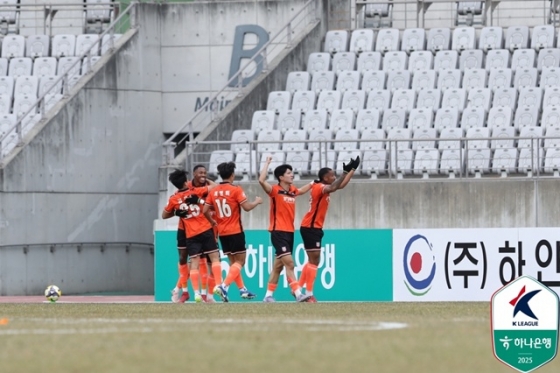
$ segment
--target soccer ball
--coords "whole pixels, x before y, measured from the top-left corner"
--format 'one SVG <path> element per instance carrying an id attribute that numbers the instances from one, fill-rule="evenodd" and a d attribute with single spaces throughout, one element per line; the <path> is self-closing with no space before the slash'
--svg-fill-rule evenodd
<path id="1" fill-rule="evenodd" d="M 47 299 L 52 303 L 56 302 L 62 294 L 61 295 L 61 290 L 55 285 L 49 285 L 45 290 L 44 294 Z"/>

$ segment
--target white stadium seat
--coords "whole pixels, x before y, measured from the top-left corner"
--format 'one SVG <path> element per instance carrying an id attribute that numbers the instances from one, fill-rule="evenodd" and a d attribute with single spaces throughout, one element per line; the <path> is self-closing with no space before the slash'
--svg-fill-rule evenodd
<path id="1" fill-rule="evenodd" d="M 261 110 L 263 111 L 255 111 L 252 117 L 251 130 L 256 134 L 263 130 L 270 130 L 274 129 L 275 115 L 275 111 L 267 111 Z"/>
<path id="2" fill-rule="evenodd" d="M 511 26 L 506 30 L 505 43 L 505 48 L 511 51 L 518 49 L 527 49 L 529 46 L 529 28 L 526 26 Z"/>
<path id="3" fill-rule="evenodd" d="M 461 148 L 461 140 L 464 136 L 464 130 L 461 128 L 445 128 L 441 130 L 439 144 L 439 149 L 457 149 L 457 150 Z M 446 140 L 440 140 L 442 139 L 448 139 Z M 450 140 L 452 139 L 458 139 L 456 140 Z"/>
<path id="4" fill-rule="evenodd" d="M 8 75 L 16 78 L 20 76 L 27 76 L 32 75 L 32 67 L 33 63 L 31 58 L 12 58 L 9 63 Z"/>
<path id="5" fill-rule="evenodd" d="M 380 52 L 364 52 L 359 55 L 357 63 L 357 70 L 363 73 L 366 71 L 376 71 L 381 69 L 381 63 L 383 58 Z"/>
<path id="6" fill-rule="evenodd" d="M 513 148 L 515 145 L 515 140 L 516 132 L 514 127 L 499 127 L 491 129 L 491 134 L 492 140 L 490 145 L 492 149 L 505 148 Z"/>
<path id="7" fill-rule="evenodd" d="M 389 109 L 391 102 L 391 91 L 387 90 L 375 90 L 370 92 L 369 92 L 366 104 L 366 109 L 377 109 L 382 115 L 385 110 Z"/>
<path id="8" fill-rule="evenodd" d="M 467 169 L 471 174 L 479 173 L 481 174 L 490 172 L 491 152 L 490 148 L 480 148 L 478 149 L 470 149 L 468 153 L 467 160 Z"/>
<path id="9" fill-rule="evenodd" d="M 315 109 L 316 95 L 314 91 L 296 91 L 293 96 L 291 110 L 296 111 L 303 113 L 310 111 Z M 282 108 L 280 111 L 284 111 Z"/>
<path id="10" fill-rule="evenodd" d="M 81 56 L 87 53 L 92 56 L 98 56 L 100 51 L 99 35 L 95 34 L 81 34 L 76 37 L 75 56 Z"/>
<path id="11" fill-rule="evenodd" d="M 282 137 L 280 130 L 275 130 L 264 130 L 259 132 L 257 136 L 257 142 L 258 140 L 257 149 L 258 152 L 267 152 L 280 150 L 280 145 Z"/>
<path id="12" fill-rule="evenodd" d="M 554 87 L 560 87 L 560 68 L 550 68 L 546 67 L 542 69 L 539 86 L 544 89 Z"/>
<path id="13" fill-rule="evenodd" d="M 487 127 L 491 128 L 506 127 L 512 127 L 513 110 L 511 107 L 507 107 L 497 106 L 499 107 L 494 107 L 490 109 L 487 120 Z"/>
<path id="14" fill-rule="evenodd" d="M 366 98 L 366 92 L 361 90 L 351 90 L 345 92 L 343 96 L 341 107 L 343 109 L 351 109 L 356 113 L 361 110 L 365 108 Z"/>
<path id="15" fill-rule="evenodd" d="M 385 53 L 383 60 L 383 71 L 393 71 L 406 70 L 408 65 L 408 56 L 406 52 L 400 51 L 389 52 Z"/>
<path id="16" fill-rule="evenodd" d="M 457 69 L 452 70 L 448 70 L 440 71 L 438 77 L 437 88 L 442 89 L 442 90 L 459 88 L 461 87 L 462 75 L 461 71 Z"/>
<path id="17" fill-rule="evenodd" d="M 391 108 L 402 109 L 409 113 L 414 107 L 416 100 L 416 91 L 411 89 L 407 89 L 403 90 L 395 90 L 392 95 Z"/>
<path id="18" fill-rule="evenodd" d="M 497 69 L 506 69 L 510 68 L 510 53 L 508 50 L 500 49 L 498 50 L 492 50 L 488 51 L 486 58 L 485 65 L 486 70 Z"/>
<path id="19" fill-rule="evenodd" d="M 485 110 L 483 107 L 468 107 L 462 112 L 461 124 L 461 128 L 465 129 L 477 127 L 484 127 L 486 119 Z"/>
<path id="20" fill-rule="evenodd" d="M 370 150 L 364 151 L 363 156 L 363 160 L 361 164 L 361 173 L 364 175 L 375 177 L 378 175 L 383 175 L 387 173 L 387 163 L 388 155 L 386 149 L 379 149 L 377 150 Z"/>
<path id="21" fill-rule="evenodd" d="M 426 34 L 425 29 L 421 28 L 414 28 L 412 29 L 404 29 L 403 33 L 401 45 L 401 50 L 407 52 L 424 51 L 426 44 Z"/>
<path id="22" fill-rule="evenodd" d="M 458 65 L 459 57 L 457 51 L 449 51 L 440 51 L 436 53 L 434 61 L 434 69 L 437 71 L 444 70 L 457 69 Z"/>
<path id="23" fill-rule="evenodd" d="M 75 52 L 76 36 L 69 34 L 61 34 L 53 36 L 52 41 L 52 51 L 51 56 L 58 58 L 63 57 L 70 57 L 75 56 Z"/>
<path id="24" fill-rule="evenodd" d="M 327 112 L 331 113 L 335 110 L 340 109 L 342 99 L 342 95 L 340 91 L 322 91 L 319 95 L 317 102 L 317 110 L 323 109 L 327 110 Z"/>
<path id="25" fill-rule="evenodd" d="M 35 59 L 33 66 L 33 76 L 39 76 L 37 77 L 48 76 L 55 76 L 57 71 L 57 59 L 53 57 L 40 57 Z"/>
<path id="26" fill-rule="evenodd" d="M 440 155 L 438 149 L 420 149 L 416 151 L 414 163 L 413 172 L 415 174 L 420 174 L 437 175 L 439 172 L 439 161 Z"/>
<path id="27" fill-rule="evenodd" d="M 542 102 L 543 94 L 543 90 L 540 88 L 526 87 L 528 88 L 523 88 L 519 90 L 518 107 L 526 106 L 536 106 L 540 107 Z"/>
<path id="28" fill-rule="evenodd" d="M 306 143 L 303 141 L 307 140 L 307 133 L 305 130 L 301 130 L 290 130 L 286 131 L 283 137 L 282 150 L 287 152 L 288 154 L 292 151 L 300 151 L 306 149 Z"/>
<path id="29" fill-rule="evenodd" d="M 498 174 L 503 172 L 510 173 L 515 173 L 517 169 L 517 149 L 513 148 L 501 148 L 495 150 L 492 161 L 492 172 Z"/>
<path id="30" fill-rule="evenodd" d="M 380 90 L 385 89 L 387 77 L 386 71 L 379 70 L 377 71 L 365 71 L 362 78 L 361 86 L 361 90 L 368 92 L 376 90 Z"/>
<path id="31" fill-rule="evenodd" d="M 389 109 L 384 111 L 382 122 L 382 129 L 388 132 L 393 129 L 404 129 L 406 125 L 406 111 L 402 109 Z"/>
<path id="32" fill-rule="evenodd" d="M 407 89 L 410 87 L 411 77 L 411 72 L 406 70 L 401 70 L 397 71 L 390 71 L 388 75 L 386 86 L 388 90 L 394 91 L 398 89 Z"/>
<path id="33" fill-rule="evenodd" d="M 375 50 L 383 53 L 391 51 L 398 51 L 400 47 L 400 37 L 398 29 L 393 29 L 385 28 L 379 30 L 376 41 Z"/>
<path id="34" fill-rule="evenodd" d="M 541 126 L 547 130 L 550 128 L 560 127 L 560 106 L 548 106 L 543 109 L 541 120 Z"/>
<path id="35" fill-rule="evenodd" d="M 326 33 L 325 40 L 324 51 L 332 54 L 340 52 L 344 52 L 348 51 L 349 41 L 349 36 L 348 31 L 344 30 L 331 30 Z"/>
<path id="36" fill-rule="evenodd" d="M 316 110 L 307 112 L 303 121 L 303 129 L 310 133 L 316 130 L 323 130 L 327 129 L 328 115 L 327 111 L 323 109 L 324 110 Z"/>
<path id="37" fill-rule="evenodd" d="M 553 25 L 544 25 L 542 26 L 537 26 L 533 28 L 531 38 L 531 48 L 536 50 L 540 50 L 546 48 L 552 48 L 556 46 L 555 38 L 556 40 L 555 33 L 555 29 Z"/>
<path id="38" fill-rule="evenodd" d="M 353 52 L 342 52 L 336 53 L 333 57 L 332 62 L 332 66 L 331 70 L 338 74 L 343 71 L 351 71 L 356 69 L 356 54 Z"/>
<path id="39" fill-rule="evenodd" d="M 278 113 L 277 124 L 277 128 L 284 132 L 291 129 L 301 129 L 301 112 L 296 110 L 283 110 Z"/>
<path id="40" fill-rule="evenodd" d="M 450 89 L 446 90 L 443 94 L 442 103 L 442 108 L 457 108 L 461 114 L 466 105 L 467 99 L 467 90 L 461 88 L 459 89 Z"/>
<path id="41" fill-rule="evenodd" d="M 5 35 L 2 41 L 1 57 L 6 58 L 20 58 L 25 56 L 25 37 L 21 35 Z"/>
<path id="42" fill-rule="evenodd" d="M 232 133 L 231 142 L 232 142 L 231 146 L 231 150 L 235 152 L 243 152 L 243 151 L 247 152 L 251 150 L 251 146 L 250 142 L 254 142 L 254 132 L 250 130 L 234 130 Z"/>
<path id="43" fill-rule="evenodd" d="M 375 130 L 379 129 L 380 125 L 380 114 L 379 110 L 375 109 L 364 109 L 359 111 L 357 115 L 355 127 L 362 133 L 367 130 Z"/>
<path id="44" fill-rule="evenodd" d="M 359 90 L 360 86 L 361 80 L 360 72 L 356 71 L 343 71 L 339 73 L 336 85 L 336 90 L 343 92 L 348 91 L 352 91 Z"/>
<path id="45" fill-rule="evenodd" d="M 484 54 L 482 50 L 466 50 L 461 53 L 459 61 L 459 65 L 460 69 L 464 71 L 468 69 L 479 69 L 483 68 Z"/>
<path id="46" fill-rule="evenodd" d="M 513 73 L 511 69 L 491 69 L 490 72 L 488 82 L 488 87 L 494 90 L 499 89 L 512 87 Z"/>
<path id="47" fill-rule="evenodd" d="M 504 41 L 503 30 L 501 27 L 489 26 L 491 27 L 486 27 L 482 28 L 479 38 L 479 49 L 487 51 L 492 50 L 499 49 L 503 48 Z"/>
<path id="48" fill-rule="evenodd" d="M 305 150 L 301 150 L 299 151 L 291 151 L 286 153 L 286 163 L 291 165 L 294 173 L 296 174 L 307 175 L 309 174 L 309 164 L 311 155 L 309 151 Z"/>
<path id="49" fill-rule="evenodd" d="M 488 76 L 486 69 L 466 69 L 463 77 L 462 84 L 462 88 L 470 90 L 484 88 L 487 86 L 487 82 Z"/>
<path id="50" fill-rule="evenodd" d="M 67 71 L 70 77 L 75 76 L 80 76 L 80 61 L 79 57 L 63 57 L 59 58 L 57 68 L 57 75 L 64 75 Z"/>
<path id="51" fill-rule="evenodd" d="M 544 108 L 552 106 L 560 106 L 560 88 L 556 87 L 552 88 L 548 88 L 544 91 L 544 95 L 542 105 L 543 109 Z M 538 90 L 542 92 L 540 89 Z"/>
<path id="52" fill-rule="evenodd" d="M 411 53 L 409 58 L 408 65 L 408 69 L 412 71 L 430 70 L 433 68 L 434 58 L 433 54 L 428 51 L 416 51 Z"/>
<path id="53" fill-rule="evenodd" d="M 460 174 L 463 167 L 463 162 L 462 160 L 464 156 L 460 149 L 446 149 L 442 151 L 440 163 L 440 173 L 445 174 Z"/>
<path id="54" fill-rule="evenodd" d="M 422 71 L 415 71 L 412 81 L 412 88 L 418 91 L 425 89 L 434 89 L 436 84 L 437 79 L 437 75 L 435 70 L 424 70 Z"/>
<path id="55" fill-rule="evenodd" d="M 349 51 L 358 53 L 365 52 L 374 51 L 374 31 L 370 29 L 357 29 L 352 31 L 351 39 L 350 42 Z"/>
<path id="56" fill-rule="evenodd" d="M 311 81 L 311 75 L 309 72 L 297 71 L 293 71 L 288 74 L 286 85 L 286 91 L 293 93 L 297 91 L 305 91 L 309 90 Z"/>
<path id="57" fill-rule="evenodd" d="M 217 176 L 217 166 L 222 163 L 226 162 L 230 162 L 234 161 L 234 155 L 233 151 L 229 150 L 218 150 L 212 152 L 210 156 L 209 166 L 208 171 L 210 175 Z"/>
<path id="58" fill-rule="evenodd" d="M 512 109 L 516 107 L 517 102 L 518 92 L 515 88 L 502 88 L 494 90 L 492 105 L 494 107 L 500 106 L 504 106 L 512 108 Z"/>
<path id="59" fill-rule="evenodd" d="M 423 129 L 418 129 L 413 131 L 413 137 L 412 148 L 413 150 L 424 149 L 435 149 L 436 140 L 435 140 L 437 136 L 437 132 L 435 128 L 425 128 Z"/>
<path id="60" fill-rule="evenodd" d="M 539 122 L 539 113 L 540 109 L 538 107 L 528 106 L 518 107 L 515 113 L 514 123 L 514 127 L 520 130 L 524 127 L 536 127 Z"/>
<path id="61" fill-rule="evenodd" d="M 468 101 L 467 107 L 479 108 L 483 108 L 487 112 L 489 111 L 492 104 L 492 93 L 491 89 L 487 88 L 483 88 L 479 89 L 471 89 L 468 94 L 467 103 Z"/>
<path id="62" fill-rule="evenodd" d="M 433 127 L 433 123 L 434 113 L 431 108 L 417 108 L 411 110 L 408 121 L 408 127 L 415 131 L 421 129 L 428 129 Z"/>
<path id="63" fill-rule="evenodd" d="M 541 147 L 542 143 L 541 137 L 544 135 L 544 127 L 523 127 L 520 131 L 519 138 L 517 146 L 519 149 L 524 148 Z"/>
<path id="64" fill-rule="evenodd" d="M 312 74 L 311 90 L 318 94 L 322 91 L 327 90 L 334 90 L 335 86 L 336 77 L 334 72 L 330 71 L 323 71 L 319 72 L 316 72 Z"/>
<path id="65" fill-rule="evenodd" d="M 358 144 L 357 140 L 359 139 L 359 135 L 358 130 L 352 129 L 341 129 L 336 132 L 335 138 L 334 149 L 335 151 L 350 150 L 354 150 L 358 149 Z"/>
<path id="66" fill-rule="evenodd" d="M 331 55 L 328 53 L 317 52 L 319 53 L 311 53 L 308 58 L 307 65 L 307 72 L 312 73 L 325 71 L 329 71 L 331 66 Z"/>
<path id="67" fill-rule="evenodd" d="M 545 67 L 551 68 L 555 68 L 560 67 L 560 49 L 556 48 L 548 48 L 540 50 L 537 59 L 537 66 L 538 70 L 542 70 Z"/>
<path id="68" fill-rule="evenodd" d="M 458 127 L 459 119 L 459 110 L 456 108 L 442 108 L 437 110 L 434 122 L 434 127 L 439 133 L 445 128 L 454 128 Z"/>
<path id="69" fill-rule="evenodd" d="M 442 94 L 440 89 L 424 89 L 419 92 L 416 105 L 416 108 L 427 108 L 431 109 L 435 112 L 440 108 L 441 98 L 442 98 Z"/>
<path id="70" fill-rule="evenodd" d="M 341 110 L 336 110 L 332 112 L 329 122 L 328 128 L 332 130 L 335 133 L 341 130 L 349 130 L 354 128 L 355 116 L 354 112 L 349 109 L 343 110 L 345 109 L 339 109 Z"/>
<path id="71" fill-rule="evenodd" d="M 48 57 L 50 49 L 50 39 L 48 35 L 42 34 L 37 34 L 35 35 L 28 35 L 26 42 L 26 57 L 36 58 L 39 57 Z"/>
<path id="72" fill-rule="evenodd" d="M 511 62 L 511 66 L 512 70 L 527 69 L 535 67 L 536 59 L 536 53 L 534 49 L 519 49 L 514 51 Z"/>
<path id="73" fill-rule="evenodd" d="M 476 36 L 474 27 L 458 27 L 453 30 L 452 45 L 452 49 L 460 51 L 472 49 L 476 49 Z"/>
<path id="74" fill-rule="evenodd" d="M 451 30 L 448 28 L 433 28 L 428 31 L 427 42 L 427 49 L 431 51 L 435 52 L 443 50 L 449 50 L 451 43 Z"/>

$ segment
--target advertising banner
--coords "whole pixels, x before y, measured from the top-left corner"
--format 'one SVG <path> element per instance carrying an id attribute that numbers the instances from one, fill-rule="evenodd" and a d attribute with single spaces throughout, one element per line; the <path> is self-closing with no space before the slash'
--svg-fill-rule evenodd
<path id="1" fill-rule="evenodd" d="M 322 254 L 314 289 L 314 294 L 319 301 L 391 301 L 393 295 L 392 278 L 392 231 L 388 229 L 378 230 L 326 230 L 322 243 Z M 262 301 L 265 295 L 268 278 L 274 258 L 274 251 L 270 242 L 270 232 L 263 230 L 246 231 L 247 257 L 242 273 L 246 287 L 258 295 L 253 301 Z M 176 231 L 171 230 L 155 231 L 155 301 L 170 301 L 171 291 L 177 282 L 178 276 L 177 266 L 178 256 L 176 245 Z M 294 256 L 296 275 L 299 279 L 303 266 L 307 260 L 299 232 L 295 232 Z M 277 301 L 293 301 L 286 277 L 282 274 L 274 296 Z M 236 285 L 232 283 L 229 293 L 230 301 L 241 301 Z M 226 275 L 229 265 L 227 257 L 222 257 L 223 277 Z M 194 294 L 190 288 L 192 300 Z"/>
<path id="2" fill-rule="evenodd" d="M 556 292 L 560 293 L 560 230 L 556 228 L 498 228 L 494 229 L 429 229 L 393 230 L 393 301 L 488 301 L 495 291 L 516 278 L 525 275 L 532 276 Z"/>

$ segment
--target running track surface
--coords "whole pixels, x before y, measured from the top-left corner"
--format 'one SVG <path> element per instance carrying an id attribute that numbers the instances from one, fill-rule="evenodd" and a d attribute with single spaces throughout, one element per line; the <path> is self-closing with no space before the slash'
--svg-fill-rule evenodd
<path id="1" fill-rule="evenodd" d="M 154 295 L 142 296 L 65 296 L 63 295 L 57 303 L 154 303 Z M 45 296 L 0 296 L 0 303 L 41 303 L 46 302 Z"/>

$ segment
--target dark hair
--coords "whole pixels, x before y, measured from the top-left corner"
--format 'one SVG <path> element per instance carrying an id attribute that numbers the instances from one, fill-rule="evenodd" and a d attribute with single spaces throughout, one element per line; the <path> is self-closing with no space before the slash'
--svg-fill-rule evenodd
<path id="1" fill-rule="evenodd" d="M 283 164 L 275 168 L 274 173 L 274 175 L 278 181 L 280 181 L 280 177 L 283 176 L 288 169 L 292 171 L 293 169 L 291 165 L 287 164 Z"/>
<path id="2" fill-rule="evenodd" d="M 204 165 L 200 164 L 195 166 L 194 166 L 193 170 L 193 174 L 195 172 L 200 168 L 206 168 Z"/>
<path id="3" fill-rule="evenodd" d="M 176 169 L 169 175 L 168 180 L 178 189 L 182 189 L 187 179 L 188 172 L 184 170 L 178 169 Z"/>
<path id="4" fill-rule="evenodd" d="M 234 162 L 223 162 L 218 165 L 217 168 L 218 173 L 222 179 L 223 180 L 230 178 L 232 174 L 234 174 L 236 166 Z"/>
<path id="5" fill-rule="evenodd" d="M 323 181 L 324 176 L 328 174 L 333 169 L 326 167 L 325 168 L 321 168 L 318 173 L 318 176 L 319 182 Z"/>

